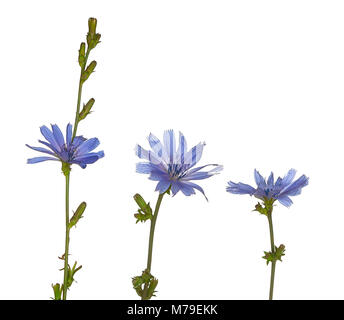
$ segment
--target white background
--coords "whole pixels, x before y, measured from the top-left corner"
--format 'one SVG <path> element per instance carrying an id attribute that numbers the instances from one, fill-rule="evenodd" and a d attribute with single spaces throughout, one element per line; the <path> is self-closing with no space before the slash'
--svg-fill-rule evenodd
<path id="1" fill-rule="evenodd" d="M 85 170 L 74 166 L 71 175 L 71 210 L 84 200 L 89 204 L 84 217 L 71 232 L 70 261 L 76 260 L 83 265 L 69 293 L 69 299 L 138 299 L 131 285 L 131 277 L 140 274 L 146 265 L 149 224 L 136 224 L 133 216 L 137 207 L 132 198 L 137 191 L 154 204 L 158 195 L 155 191 L 155 183 L 135 172 L 135 143 L 148 147 L 147 136 L 151 131 L 160 138 L 166 129 L 182 130 L 190 146 L 204 140 L 207 144 L 200 164 L 221 163 L 225 170 L 219 175 L 200 182 L 209 199 L 208 204 L 202 195 L 166 197 L 162 204 L 156 228 L 152 272 L 159 280 L 157 299 L 267 299 L 270 269 L 261 257 L 270 247 L 267 219 L 252 210 L 257 201 L 253 198 L 229 194 L 224 190 L 229 179 L 254 184 L 253 171 L 256 167 L 265 177 L 273 170 L 277 177 L 294 168 L 310 177 L 310 182 L 289 210 L 278 204 L 273 214 L 276 244 L 286 244 L 286 257 L 276 268 L 275 299 L 342 299 L 344 282 L 343 234 L 344 214 L 342 207 L 344 173 L 343 169 L 344 33 L 344 2 L 336 1 L 84 1 L 1 1 L 0 99 L 1 166 L 0 193 L 0 299 L 47 299 L 52 296 L 51 283 L 62 282 L 62 262 L 56 258 L 64 252 L 64 178 L 56 161 L 27 166 L 26 159 L 40 154 L 25 147 L 25 142 L 35 146 L 41 138 L 39 127 L 44 124 L 56 123 L 63 127 L 74 120 L 79 72 L 76 53 L 87 32 L 87 19 L 91 16 L 98 17 L 98 30 L 102 35 L 102 42 L 89 57 L 98 61 L 96 71 L 84 86 L 83 103 L 93 96 L 96 100 L 93 114 L 79 126 L 79 133 L 89 137 L 98 136 L 106 156 Z"/>

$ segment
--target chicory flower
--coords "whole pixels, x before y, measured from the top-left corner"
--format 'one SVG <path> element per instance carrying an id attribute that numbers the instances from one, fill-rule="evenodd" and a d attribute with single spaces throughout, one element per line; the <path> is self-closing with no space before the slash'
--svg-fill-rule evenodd
<path id="1" fill-rule="evenodd" d="M 82 136 L 76 136 L 72 141 L 72 125 L 68 123 L 66 130 L 66 140 L 64 137 L 59 127 L 56 124 L 51 126 L 52 130 L 43 125 L 40 130 L 47 142 L 39 140 L 39 142 L 49 148 L 35 147 L 26 144 L 26 146 L 32 149 L 50 155 L 48 156 L 35 157 L 27 160 L 27 163 L 31 164 L 51 160 L 71 164 L 78 164 L 81 168 L 86 168 L 87 164 L 92 164 L 104 156 L 104 151 L 94 152 L 90 152 L 100 145 L 99 139 L 95 138 L 87 139 Z"/>
<path id="2" fill-rule="evenodd" d="M 199 180 L 208 178 L 220 172 L 223 167 L 217 164 L 209 164 L 194 168 L 201 158 L 205 143 L 199 143 L 188 151 L 186 140 L 183 134 L 179 132 L 179 145 L 177 149 L 175 136 L 173 130 L 168 130 L 164 132 L 163 143 L 151 133 L 148 137 L 148 141 L 152 150 L 148 151 L 143 148 L 139 145 L 136 146 L 136 155 L 141 159 L 147 160 L 149 162 L 141 162 L 137 163 L 136 170 L 138 173 L 149 174 L 149 180 L 158 181 L 156 189 L 161 194 L 165 192 L 170 188 L 173 195 L 177 194 L 180 190 L 186 197 L 195 194 L 195 189 L 200 191 L 205 196 L 204 190 L 198 185 L 190 181 Z M 209 171 L 200 171 L 209 166 L 215 167 Z"/>
<path id="3" fill-rule="evenodd" d="M 308 183 L 309 178 L 304 175 L 300 176 L 297 180 L 293 181 L 295 177 L 296 173 L 296 169 L 290 169 L 287 174 L 284 178 L 278 177 L 275 183 L 274 180 L 274 175 L 271 171 L 270 177 L 266 181 L 257 170 L 254 171 L 254 175 L 257 188 L 255 188 L 247 184 L 241 183 L 228 182 L 229 186 L 225 189 L 229 192 L 235 194 L 248 194 L 262 200 L 269 199 L 278 200 L 281 204 L 289 208 L 293 202 L 290 198 L 290 196 L 295 196 L 300 194 L 303 187 L 309 184 Z"/>

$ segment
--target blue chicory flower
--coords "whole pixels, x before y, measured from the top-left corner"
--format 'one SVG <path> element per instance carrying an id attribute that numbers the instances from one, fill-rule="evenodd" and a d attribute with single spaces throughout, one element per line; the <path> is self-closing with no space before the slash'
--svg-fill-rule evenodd
<path id="1" fill-rule="evenodd" d="M 92 152 L 100 143 L 98 139 L 96 138 L 87 139 L 82 136 L 77 136 L 72 140 L 72 125 L 68 123 L 66 130 L 66 141 L 59 127 L 56 125 L 51 125 L 52 131 L 45 126 L 41 126 L 40 130 L 47 142 L 39 140 L 40 143 L 48 147 L 50 150 L 40 147 L 33 147 L 26 144 L 26 146 L 36 151 L 37 151 L 51 155 L 49 156 L 36 157 L 27 160 L 27 163 L 31 164 L 49 160 L 58 161 L 71 164 L 78 164 L 81 168 L 86 168 L 87 164 L 92 164 L 104 156 L 104 151 Z"/>
<path id="2" fill-rule="evenodd" d="M 303 175 L 293 182 L 293 180 L 296 174 L 296 169 L 290 169 L 287 174 L 284 178 L 279 177 L 274 183 L 274 176 L 272 171 L 267 181 L 263 178 L 257 170 L 254 171 L 255 181 L 257 185 L 257 189 L 251 186 L 243 183 L 235 183 L 231 181 L 227 183 L 229 186 L 225 189 L 229 192 L 235 194 L 247 194 L 252 195 L 262 200 L 267 199 L 274 199 L 279 201 L 284 206 L 288 207 L 294 202 L 288 197 L 298 195 L 301 193 L 301 189 L 307 185 L 309 178 Z"/>
<path id="3" fill-rule="evenodd" d="M 176 143 L 176 139 L 173 130 L 166 130 L 163 138 L 164 144 L 162 144 L 159 139 L 152 134 L 148 135 L 148 140 L 151 147 L 152 151 L 148 151 L 137 145 L 135 150 L 137 156 L 141 159 L 147 160 L 149 162 L 141 162 L 136 164 L 136 170 L 138 173 L 149 174 L 149 180 L 158 181 L 156 188 L 159 193 L 163 193 L 171 187 L 171 191 L 174 196 L 180 190 L 184 195 L 189 196 L 196 193 L 194 189 L 198 190 L 205 196 L 203 189 L 198 185 L 190 181 L 193 180 L 199 180 L 208 178 L 222 170 L 222 166 L 215 164 L 210 164 L 193 168 L 200 159 L 202 154 L 205 143 L 200 143 L 187 151 L 187 144 L 183 134 L 179 132 L 179 145 L 177 150 Z M 212 170 L 205 172 L 200 170 L 208 166 L 214 166 Z"/>

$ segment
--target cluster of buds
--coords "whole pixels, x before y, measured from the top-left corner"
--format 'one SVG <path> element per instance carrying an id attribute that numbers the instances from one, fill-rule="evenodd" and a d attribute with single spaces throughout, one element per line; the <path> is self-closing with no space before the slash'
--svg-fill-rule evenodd
<path id="1" fill-rule="evenodd" d="M 133 278 L 132 279 L 132 283 L 135 290 L 140 297 L 144 300 L 149 300 L 154 296 L 156 291 L 155 290 L 158 284 L 158 280 L 152 276 L 148 270 L 144 270 L 141 276 L 137 276 Z"/>
<path id="2" fill-rule="evenodd" d="M 72 269 L 68 263 L 67 282 L 67 289 L 71 286 L 74 281 L 74 277 L 75 273 L 81 269 L 82 267 L 81 265 L 77 267 L 77 262 L 75 262 L 73 266 L 73 268 Z M 58 283 L 57 282 L 54 286 L 52 283 L 52 287 L 54 292 L 54 296 L 53 300 L 61 300 L 62 298 L 64 286 L 63 284 L 61 285 Z M 59 259 L 64 260 L 64 256 L 60 257 L 59 258 Z"/>
<path id="3" fill-rule="evenodd" d="M 269 251 L 269 252 L 264 251 L 264 253 L 265 255 L 261 258 L 266 259 L 267 264 L 268 266 L 269 262 L 276 262 L 277 260 L 282 261 L 282 256 L 286 255 L 285 254 L 285 247 L 282 243 L 279 247 L 275 246 L 275 248 L 274 252 Z"/>
<path id="4" fill-rule="evenodd" d="M 135 194 L 134 197 L 134 199 L 138 206 L 139 206 L 138 213 L 134 214 L 134 216 L 137 220 L 136 223 L 140 222 L 138 221 L 144 222 L 149 219 L 152 219 L 152 210 L 150 206 L 150 203 L 146 203 L 142 196 L 139 194 Z"/>
<path id="5" fill-rule="evenodd" d="M 89 77 L 94 72 L 97 65 L 97 62 L 93 60 L 90 64 L 86 67 L 88 56 L 90 51 L 95 48 L 100 41 L 101 34 L 97 33 L 96 34 L 97 18 L 89 18 L 88 22 L 89 30 L 87 34 L 87 51 L 85 42 L 82 42 L 80 45 L 78 61 L 81 68 L 81 74 L 80 81 L 82 85 Z M 82 111 L 79 114 L 79 121 L 85 119 L 90 112 L 95 101 L 92 97 L 83 107 Z"/>

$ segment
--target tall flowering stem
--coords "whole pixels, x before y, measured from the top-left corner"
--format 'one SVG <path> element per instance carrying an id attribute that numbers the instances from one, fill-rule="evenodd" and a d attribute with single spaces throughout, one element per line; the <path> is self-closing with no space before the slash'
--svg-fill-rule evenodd
<path id="1" fill-rule="evenodd" d="M 95 162 L 104 156 L 104 151 L 95 152 L 91 152 L 100 144 L 97 138 L 86 139 L 82 136 L 77 136 L 77 131 L 79 123 L 87 117 L 91 112 L 95 100 L 92 97 L 84 106 L 80 112 L 80 108 L 83 84 L 90 76 L 94 72 L 97 62 L 93 61 L 88 65 L 88 58 L 91 51 L 100 41 L 101 34 L 96 33 L 97 20 L 91 17 L 88 21 L 89 30 L 87 36 L 87 50 L 85 41 L 81 43 L 79 53 L 79 65 L 81 69 L 79 83 L 76 113 L 74 127 L 70 124 L 67 125 L 65 139 L 60 129 L 56 124 L 51 126 L 52 130 L 48 129 L 45 125 L 41 127 L 41 132 L 46 141 L 39 140 L 39 142 L 50 149 L 26 145 L 31 149 L 50 155 L 28 159 L 28 163 L 32 164 L 50 160 L 53 161 L 60 161 L 62 165 L 62 171 L 65 177 L 65 223 L 66 227 L 65 234 L 65 253 L 59 258 L 64 261 L 63 272 L 64 270 L 63 283 L 52 285 L 54 292 L 54 300 L 67 300 L 67 293 L 74 280 L 75 273 L 83 267 L 77 265 L 76 261 L 72 267 L 68 264 L 69 256 L 70 230 L 81 219 L 86 208 L 86 202 L 81 202 L 71 219 L 69 215 L 69 197 L 71 164 L 77 164 L 84 169 L 87 165 Z"/>
<path id="2" fill-rule="evenodd" d="M 275 276 L 276 264 L 277 260 L 282 261 L 282 258 L 285 254 L 285 247 L 282 243 L 278 248 L 275 244 L 272 217 L 273 208 L 276 200 L 286 207 L 290 207 L 293 203 L 289 196 L 295 196 L 300 194 L 303 187 L 307 186 L 309 178 L 304 175 L 300 176 L 297 180 L 293 181 L 297 171 L 291 168 L 285 177 L 281 178 L 279 176 L 275 182 L 273 172 L 266 181 L 256 169 L 254 173 L 257 189 L 247 184 L 241 183 L 242 182 L 237 183 L 230 181 L 228 183 L 227 191 L 233 194 L 248 194 L 261 200 L 255 207 L 255 211 L 257 211 L 268 218 L 270 238 L 271 251 L 264 251 L 263 259 L 265 259 L 267 264 L 271 263 L 271 270 L 269 296 L 269 300 L 273 299 L 274 282 Z"/>
<path id="3" fill-rule="evenodd" d="M 70 167 L 66 165 L 63 171 L 63 172 L 65 176 L 66 183 L 65 190 L 65 199 L 66 221 L 66 226 L 65 243 L 64 264 L 64 270 L 63 291 L 63 300 L 66 300 L 67 296 L 68 280 L 68 267 L 69 245 L 69 236 L 70 232 L 69 219 L 69 195 L 70 173 Z"/>
<path id="4" fill-rule="evenodd" d="M 146 270 L 149 274 L 151 272 L 152 258 L 153 249 L 154 235 L 155 227 L 160 207 L 163 198 L 165 193 L 161 194 L 159 194 L 159 195 L 154 212 L 154 213 L 151 219 L 150 231 L 149 240 L 148 256 L 147 261 L 147 266 Z M 142 300 L 147 300 L 148 298 L 148 283 L 145 283 L 142 298 Z"/>
<path id="5" fill-rule="evenodd" d="M 274 256 L 276 254 L 274 242 L 274 236 L 272 218 L 272 210 L 271 213 L 267 215 L 268 220 L 269 224 L 270 239 L 271 245 L 271 251 Z M 274 279 L 275 275 L 276 262 L 275 260 L 271 262 L 271 268 L 270 285 L 269 296 L 269 300 L 272 300 L 273 298 Z"/>
<path id="6" fill-rule="evenodd" d="M 259 202 L 256 206 L 255 210 L 266 216 L 268 220 L 270 237 L 271 251 L 269 252 L 263 252 L 266 254 L 263 258 L 267 260 L 267 263 L 271 262 L 271 270 L 270 283 L 269 296 L 269 300 L 273 300 L 274 279 L 275 277 L 276 261 L 278 260 L 282 261 L 281 258 L 284 254 L 284 244 L 279 247 L 283 250 L 280 250 L 280 253 L 277 257 L 277 252 L 278 248 L 275 247 L 274 238 L 273 224 L 272 219 L 273 206 L 274 200 L 265 198 L 263 202 L 263 207 Z"/>
<path id="7" fill-rule="evenodd" d="M 141 275 L 132 278 L 133 287 L 142 300 L 148 300 L 155 296 L 155 291 L 158 281 L 151 273 L 154 233 L 159 210 L 163 198 L 165 194 L 170 194 L 175 195 L 180 191 L 187 196 L 195 194 L 195 189 L 199 191 L 205 196 L 203 189 L 197 184 L 190 181 L 193 180 L 202 180 L 208 178 L 222 170 L 222 166 L 215 164 L 206 165 L 194 168 L 195 164 L 200 160 L 205 143 L 200 143 L 192 148 L 188 151 L 185 137 L 181 132 L 179 135 L 179 145 L 177 149 L 176 144 L 176 139 L 173 130 L 167 130 L 164 134 L 163 144 L 158 138 L 152 134 L 149 135 L 148 140 L 152 150 L 148 151 L 137 145 L 135 150 L 138 157 L 147 161 L 138 163 L 136 168 L 138 173 L 150 174 L 149 180 L 158 181 L 155 191 L 159 191 L 159 196 L 153 213 L 149 203 L 144 200 L 141 195 L 137 194 L 133 197 L 139 207 L 138 212 L 134 215 L 138 222 L 144 222 L 151 219 L 148 252 L 147 266 Z M 209 166 L 214 167 L 209 171 L 200 171 Z"/>

